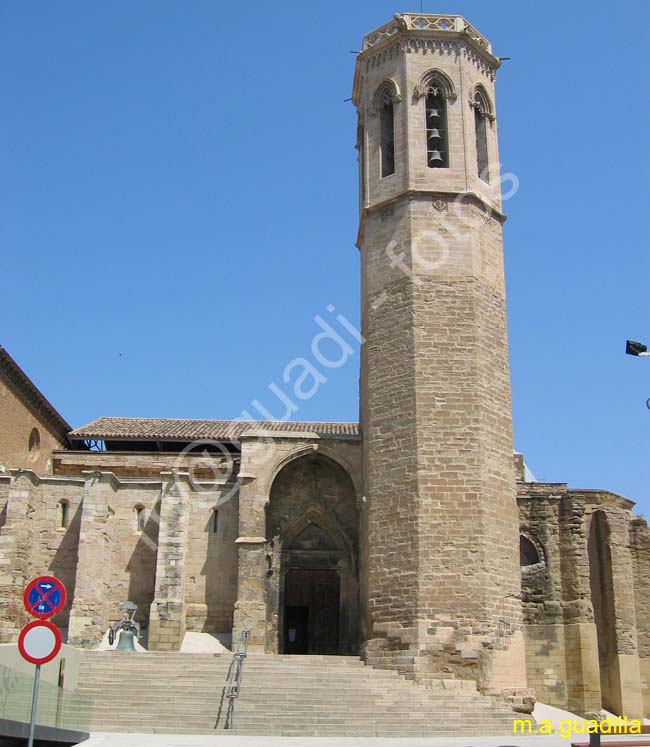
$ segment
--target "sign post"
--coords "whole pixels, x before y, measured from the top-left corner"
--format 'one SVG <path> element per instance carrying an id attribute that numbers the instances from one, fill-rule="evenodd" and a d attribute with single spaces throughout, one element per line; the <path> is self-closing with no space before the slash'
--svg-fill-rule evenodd
<path id="1" fill-rule="evenodd" d="M 28 747 L 33 747 L 40 677 L 41 666 L 55 658 L 61 649 L 62 641 L 58 628 L 46 619 L 55 615 L 65 606 L 66 592 L 64 585 L 56 578 L 48 576 L 41 576 L 29 583 L 25 590 L 23 597 L 24 606 L 30 615 L 38 618 L 24 627 L 19 636 L 18 647 L 22 657 L 27 661 L 36 665 L 35 672 L 28 742 Z"/>

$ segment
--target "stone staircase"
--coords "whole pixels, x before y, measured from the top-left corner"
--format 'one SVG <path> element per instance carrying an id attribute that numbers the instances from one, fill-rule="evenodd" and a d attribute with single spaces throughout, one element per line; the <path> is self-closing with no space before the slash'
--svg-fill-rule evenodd
<path id="1" fill-rule="evenodd" d="M 315 656 L 279 656 L 250 654 L 245 663 L 241 693 L 235 709 L 235 729 L 226 734 L 301 736 L 361 736 L 402 737 L 512 735 L 513 712 L 499 700 L 465 690 L 428 689 L 403 678 L 394 671 L 374 669 L 365 665 L 357 657 Z M 231 660 L 231 655 L 163 653 L 136 654 L 86 651 L 82 655 L 77 693 L 88 705 L 76 705 L 78 719 L 90 724 L 90 731 L 205 734 L 223 730 L 228 702 L 224 701 L 220 720 L 217 724 L 222 692 Z"/>

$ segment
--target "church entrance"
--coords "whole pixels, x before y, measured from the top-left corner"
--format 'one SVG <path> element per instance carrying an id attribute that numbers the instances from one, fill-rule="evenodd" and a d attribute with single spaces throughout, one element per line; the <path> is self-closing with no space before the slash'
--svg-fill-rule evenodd
<path id="1" fill-rule="evenodd" d="M 286 574 L 284 596 L 284 654 L 339 654 L 340 579 L 338 573 L 334 570 L 293 569 Z"/>
<path id="2" fill-rule="evenodd" d="M 266 509 L 265 584 L 266 606 L 266 650 L 271 653 L 302 655 L 358 655 L 361 623 L 359 604 L 358 557 L 358 527 L 359 517 L 354 486 L 344 469 L 330 459 L 311 451 L 286 465 L 277 475 L 270 490 L 270 499 Z"/>

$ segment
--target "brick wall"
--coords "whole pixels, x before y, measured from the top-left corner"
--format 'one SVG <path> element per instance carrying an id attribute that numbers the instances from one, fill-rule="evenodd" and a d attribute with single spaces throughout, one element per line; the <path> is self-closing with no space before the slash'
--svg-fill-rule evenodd
<path id="1" fill-rule="evenodd" d="M 28 468 L 40 473 L 50 472 L 52 464 L 51 459 L 53 450 L 61 448 L 63 444 L 60 434 L 55 433 L 34 407 L 22 395 L 18 393 L 9 380 L 0 371 L 0 464 L 6 468 Z M 40 438 L 40 447 L 29 449 L 32 430 L 37 428 Z"/>

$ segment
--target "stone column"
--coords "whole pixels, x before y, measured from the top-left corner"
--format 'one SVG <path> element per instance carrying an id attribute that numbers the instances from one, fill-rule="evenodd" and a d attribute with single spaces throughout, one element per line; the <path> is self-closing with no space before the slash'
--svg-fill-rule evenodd
<path id="1" fill-rule="evenodd" d="M 167 651 L 179 651 L 185 632 L 185 564 L 187 553 L 189 514 L 188 491 L 186 487 L 187 475 L 174 472 L 161 472 L 162 486 L 159 535 L 156 570 L 155 596 L 151 608 L 148 646 L 150 650 Z"/>
<path id="2" fill-rule="evenodd" d="M 630 523 L 631 550 L 635 569 L 635 603 L 637 619 L 637 631 L 642 688 L 645 714 L 650 713 L 650 619 L 647 613 L 650 608 L 650 532 L 646 520 L 639 516 L 632 516 Z"/>
<path id="3" fill-rule="evenodd" d="M 594 715 L 601 710 L 601 695 L 597 633 L 591 598 L 590 576 L 584 501 L 569 495 L 564 497 L 560 505 L 559 523 L 560 529 L 560 550 L 564 621 L 565 657 L 567 668 L 567 706 L 570 711 L 584 715 Z"/>
<path id="4" fill-rule="evenodd" d="M 29 581 L 30 503 L 30 494 L 33 476 L 31 472 L 20 470 L 13 470 L 10 477 L 0 477 L 4 481 L 9 481 L 5 524 L 0 531 L 0 643 L 15 641 L 23 625 L 29 618 L 23 607 L 22 596 L 25 585 Z"/>
<path id="5" fill-rule="evenodd" d="M 633 718 L 643 718 L 643 705 L 638 647 L 633 578 L 634 574 L 628 529 L 628 514 L 622 511 L 608 512 L 610 531 L 609 542 L 610 546 L 613 588 L 615 591 L 613 603 L 615 616 L 616 642 L 616 659 L 618 675 L 620 683 L 620 714 Z"/>
<path id="6" fill-rule="evenodd" d="M 85 481 L 81 512 L 77 570 L 74 597 L 70 611 L 68 641 L 71 645 L 88 647 L 98 645 L 109 625 L 108 591 L 107 587 L 111 545 L 113 540 L 110 519 L 113 513 L 111 505 L 118 486 L 115 476 L 110 472 L 83 472 Z"/>
<path id="7" fill-rule="evenodd" d="M 239 536 L 236 542 L 238 549 L 238 589 L 234 612 L 233 647 L 235 649 L 244 629 L 250 631 L 249 651 L 265 652 L 267 616 L 266 593 L 266 550 L 264 496 L 259 495 L 259 481 L 251 477 L 240 474 L 239 501 Z"/>
<path id="8" fill-rule="evenodd" d="M 345 655 L 357 655 L 359 650 L 360 623 L 359 586 L 353 569 L 345 568 L 339 572 L 340 578 L 340 623 L 339 627 L 340 645 L 340 654 Z"/>

